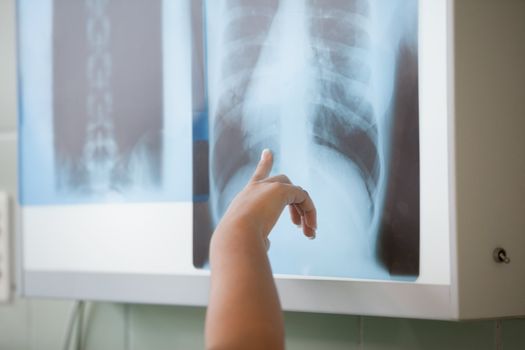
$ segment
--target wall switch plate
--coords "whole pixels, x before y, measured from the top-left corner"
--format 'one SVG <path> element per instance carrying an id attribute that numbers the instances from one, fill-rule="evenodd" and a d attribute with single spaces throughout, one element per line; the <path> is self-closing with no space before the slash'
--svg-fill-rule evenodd
<path id="1" fill-rule="evenodd" d="M 6 192 L 0 192 L 0 303 L 8 302 L 10 298 L 11 283 L 10 278 L 10 244 L 10 221 L 9 198 Z"/>

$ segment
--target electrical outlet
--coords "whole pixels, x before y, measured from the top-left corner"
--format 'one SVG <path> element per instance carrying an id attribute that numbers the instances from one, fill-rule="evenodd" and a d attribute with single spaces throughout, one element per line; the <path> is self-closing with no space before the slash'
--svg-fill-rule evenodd
<path id="1" fill-rule="evenodd" d="M 10 258 L 9 254 L 10 250 L 10 223 L 9 200 L 8 194 L 4 192 L 0 192 L 0 302 L 8 302 L 10 298 L 10 292 L 11 288 L 10 279 L 10 263 L 9 265 Z"/>

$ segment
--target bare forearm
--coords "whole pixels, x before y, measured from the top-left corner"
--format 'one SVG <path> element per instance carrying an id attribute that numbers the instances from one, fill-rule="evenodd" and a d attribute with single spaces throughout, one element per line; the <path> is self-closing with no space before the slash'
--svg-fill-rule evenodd
<path id="1" fill-rule="evenodd" d="M 308 193 L 298 186 L 293 185 L 285 175 L 269 177 L 273 162 L 271 151 L 265 150 L 253 175 L 246 187 L 235 197 L 213 235 L 210 250 L 211 274 L 211 290 L 206 323 L 206 344 L 208 349 L 220 350 L 249 349 L 284 349 L 284 328 L 281 308 L 266 251 L 266 240 L 285 207 L 289 206 L 292 222 L 301 227 L 303 232 L 307 237 L 314 238 L 317 225 L 316 209 Z"/>
<path id="2" fill-rule="evenodd" d="M 213 349 L 241 349 L 277 349 L 284 348 L 283 342 L 284 338 L 282 314 L 263 239 L 260 234 L 249 232 L 250 228 L 233 227 L 226 223 L 216 231 L 212 240 L 210 256 L 212 272 L 210 299 L 206 324 L 206 331 L 207 347 Z"/>

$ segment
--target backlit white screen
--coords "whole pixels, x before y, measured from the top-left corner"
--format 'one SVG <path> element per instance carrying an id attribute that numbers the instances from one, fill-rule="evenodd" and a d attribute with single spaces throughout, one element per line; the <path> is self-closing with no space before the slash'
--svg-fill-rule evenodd
<path id="1" fill-rule="evenodd" d="M 308 190 L 318 207 L 319 228 L 316 240 L 306 240 L 284 214 L 271 235 L 270 259 L 275 273 L 286 278 L 359 279 L 449 284 L 447 128 L 446 109 L 446 26 L 445 5 L 438 1 L 335 0 L 329 1 L 260 0 L 158 1 L 124 0 L 44 1 L 20 0 L 19 5 L 20 134 L 20 184 L 24 268 L 33 271 L 183 275 L 208 274 L 208 244 L 213 229 L 234 194 L 240 190 L 252 172 L 263 148 L 271 148 L 276 158 L 274 174 L 283 173 Z"/>

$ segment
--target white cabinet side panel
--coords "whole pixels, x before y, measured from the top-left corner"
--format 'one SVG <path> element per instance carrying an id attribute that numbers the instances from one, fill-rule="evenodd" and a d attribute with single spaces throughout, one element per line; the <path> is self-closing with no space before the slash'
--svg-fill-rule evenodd
<path id="1" fill-rule="evenodd" d="M 10 242 L 10 217 L 8 195 L 4 192 L 0 192 L 0 303 L 8 301 L 10 298 L 11 283 L 10 250 L 11 245 Z"/>
<path id="2" fill-rule="evenodd" d="M 525 138 L 523 134 L 525 127 L 525 15 L 525 2 L 506 0 L 462 0 L 455 2 L 455 106 L 456 151 L 458 255 L 459 299 L 460 318 L 480 318 L 525 315 L 525 181 Z M 493 249 L 500 246 L 506 249 L 511 260 L 510 264 L 496 263 L 492 257 Z"/>

